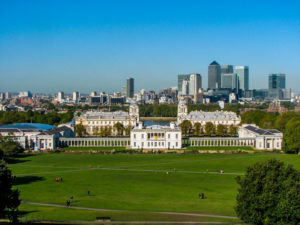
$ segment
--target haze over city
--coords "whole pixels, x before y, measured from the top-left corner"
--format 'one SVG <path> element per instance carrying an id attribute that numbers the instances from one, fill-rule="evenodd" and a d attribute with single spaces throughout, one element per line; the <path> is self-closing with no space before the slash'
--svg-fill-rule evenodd
<path id="1" fill-rule="evenodd" d="M 214 60 L 221 64 L 242 65 L 249 66 L 250 88 L 268 88 L 268 73 L 285 73 L 287 77 L 287 86 L 295 92 L 299 92 L 300 72 L 300 1 L 265 1 L 182 1 L 177 2 L 171 1 L 113 1 L 89 1 L 85 2 L 79 1 L 0 1 L 0 90 L 15 92 L 26 90 L 37 92 L 55 93 L 60 90 L 70 93 L 75 90 L 85 93 L 89 93 L 94 90 L 107 92 L 120 91 L 127 77 L 135 77 L 135 89 L 158 90 L 177 85 L 177 74 L 200 73 L 203 79 L 203 88 L 207 88 L 207 67 Z"/>

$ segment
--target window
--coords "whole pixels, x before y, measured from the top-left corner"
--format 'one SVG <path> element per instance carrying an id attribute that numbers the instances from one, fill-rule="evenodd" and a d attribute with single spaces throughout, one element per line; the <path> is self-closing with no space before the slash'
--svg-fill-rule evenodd
<path id="1" fill-rule="evenodd" d="M 153 143 L 155 144 L 155 147 L 157 147 L 157 142 Z"/>
<path id="2" fill-rule="evenodd" d="M 144 139 L 144 134 L 142 134 L 142 139 Z"/>
<path id="3" fill-rule="evenodd" d="M 144 142 L 142 142 L 142 147 L 144 147 Z"/>
<path id="4" fill-rule="evenodd" d="M 176 134 L 176 139 L 178 139 L 178 134 Z"/>
<path id="5" fill-rule="evenodd" d="M 150 142 L 148 142 L 148 147 L 150 147 Z"/>
<path id="6" fill-rule="evenodd" d="M 136 142 L 134 142 L 134 147 L 136 147 Z"/>
<path id="7" fill-rule="evenodd" d="M 170 134 L 168 134 L 168 138 L 170 139 Z"/>
<path id="8" fill-rule="evenodd" d="M 178 147 L 178 142 L 176 142 L 176 147 Z"/>
<path id="9" fill-rule="evenodd" d="M 150 139 L 150 133 L 148 133 L 148 139 Z"/>
<path id="10" fill-rule="evenodd" d="M 162 145 L 160 144 L 162 143 L 158 142 L 158 146 Z"/>
<path id="11" fill-rule="evenodd" d="M 164 142 L 162 142 L 162 146 L 164 146 Z"/>

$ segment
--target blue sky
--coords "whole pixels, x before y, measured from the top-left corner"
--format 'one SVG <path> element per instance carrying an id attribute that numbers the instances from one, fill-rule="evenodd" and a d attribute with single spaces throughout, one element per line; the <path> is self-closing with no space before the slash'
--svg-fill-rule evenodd
<path id="1" fill-rule="evenodd" d="M 60 90 L 67 92 L 78 91 L 88 93 L 94 90 L 107 92 L 120 91 L 127 77 L 134 77 L 136 89 L 156 90 L 177 85 L 177 74 L 199 72 L 203 78 L 203 87 L 207 88 L 207 66 L 215 59 L 221 64 L 248 65 L 250 69 L 250 88 L 267 88 L 267 74 L 279 72 L 287 74 L 287 86 L 300 93 L 300 1 L 241 1 L 201 1 L 154 1 L 113 1 L 90 1 L 45 0 L 30 1 L 0 0 L 0 92 L 30 90 L 34 92 L 56 92 Z"/>

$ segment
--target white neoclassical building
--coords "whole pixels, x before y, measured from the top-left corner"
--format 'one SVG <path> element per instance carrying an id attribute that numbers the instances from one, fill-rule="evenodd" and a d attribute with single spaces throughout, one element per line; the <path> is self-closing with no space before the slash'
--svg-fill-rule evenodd
<path id="1" fill-rule="evenodd" d="M 134 127 L 139 121 L 139 109 L 137 104 L 136 103 L 132 103 L 129 107 L 129 113 L 124 111 L 107 112 L 97 111 L 89 111 L 82 114 L 78 117 L 75 117 L 75 119 L 76 125 L 81 124 L 86 127 L 86 130 L 89 136 L 94 134 L 94 132 L 99 131 L 101 128 L 108 127 L 114 128 L 113 127 L 116 123 L 120 123 L 121 124 L 125 127 Z"/>
<path id="2" fill-rule="evenodd" d="M 132 129 L 130 136 L 130 145 L 131 149 L 181 149 L 182 145 L 181 134 L 181 129 L 173 123 L 171 121 L 170 126 L 151 125 L 151 126 L 143 127 L 143 124 L 141 123 L 136 127 Z"/>
<path id="3" fill-rule="evenodd" d="M 197 111 L 193 111 L 189 113 L 188 112 L 188 108 L 186 103 L 184 100 L 180 100 L 178 104 L 178 109 L 177 120 L 178 124 L 182 123 L 185 120 L 189 120 L 192 124 L 193 125 L 198 122 L 199 123 L 203 126 L 208 122 L 210 122 L 217 126 L 219 124 L 227 125 L 228 126 L 232 125 L 236 126 L 240 124 L 241 120 L 241 118 L 240 117 L 235 114 L 237 113 L 226 111 L 215 111 L 211 112 Z"/>
<path id="4" fill-rule="evenodd" d="M 239 127 L 238 133 L 240 138 L 255 138 L 255 146 L 253 146 L 257 149 L 264 150 L 262 149 L 271 150 L 281 150 L 282 146 L 282 143 L 283 133 L 275 129 L 261 129 L 257 126 L 253 124 L 243 124 L 243 125 Z"/>

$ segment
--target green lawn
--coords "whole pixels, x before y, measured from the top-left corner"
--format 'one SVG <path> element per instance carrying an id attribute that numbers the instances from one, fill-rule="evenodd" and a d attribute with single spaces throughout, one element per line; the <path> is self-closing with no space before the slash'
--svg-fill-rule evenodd
<path id="1" fill-rule="evenodd" d="M 80 154 L 43 154 L 30 156 L 11 161 L 10 167 L 17 176 L 16 186 L 21 192 L 21 200 L 45 203 L 63 204 L 73 195 L 75 202 L 71 205 L 94 208 L 126 210 L 131 211 L 126 213 L 106 213 L 72 209 L 35 206 L 23 204 L 20 209 L 24 211 L 30 211 L 23 217 L 29 221 L 31 216 L 40 216 L 45 219 L 75 220 L 94 220 L 96 215 L 104 216 L 108 215 L 117 220 L 141 220 L 151 218 L 169 221 L 171 219 L 179 221 L 194 221 L 193 218 L 178 216 L 152 215 L 153 211 L 187 212 L 229 216 L 235 216 L 234 208 L 237 185 L 235 181 L 236 176 L 245 172 L 246 167 L 256 162 L 273 158 L 280 159 L 287 163 L 292 164 L 295 168 L 300 169 L 300 155 L 273 154 L 269 153 L 257 154 L 131 154 Z M 227 221 L 227 219 L 198 217 L 198 221 Z M 204 192 L 207 199 L 199 200 L 198 194 Z M 63 177 L 63 182 L 55 182 L 56 177 Z M 221 169 L 226 174 L 218 174 Z M 91 196 L 86 195 L 89 189 Z"/>

